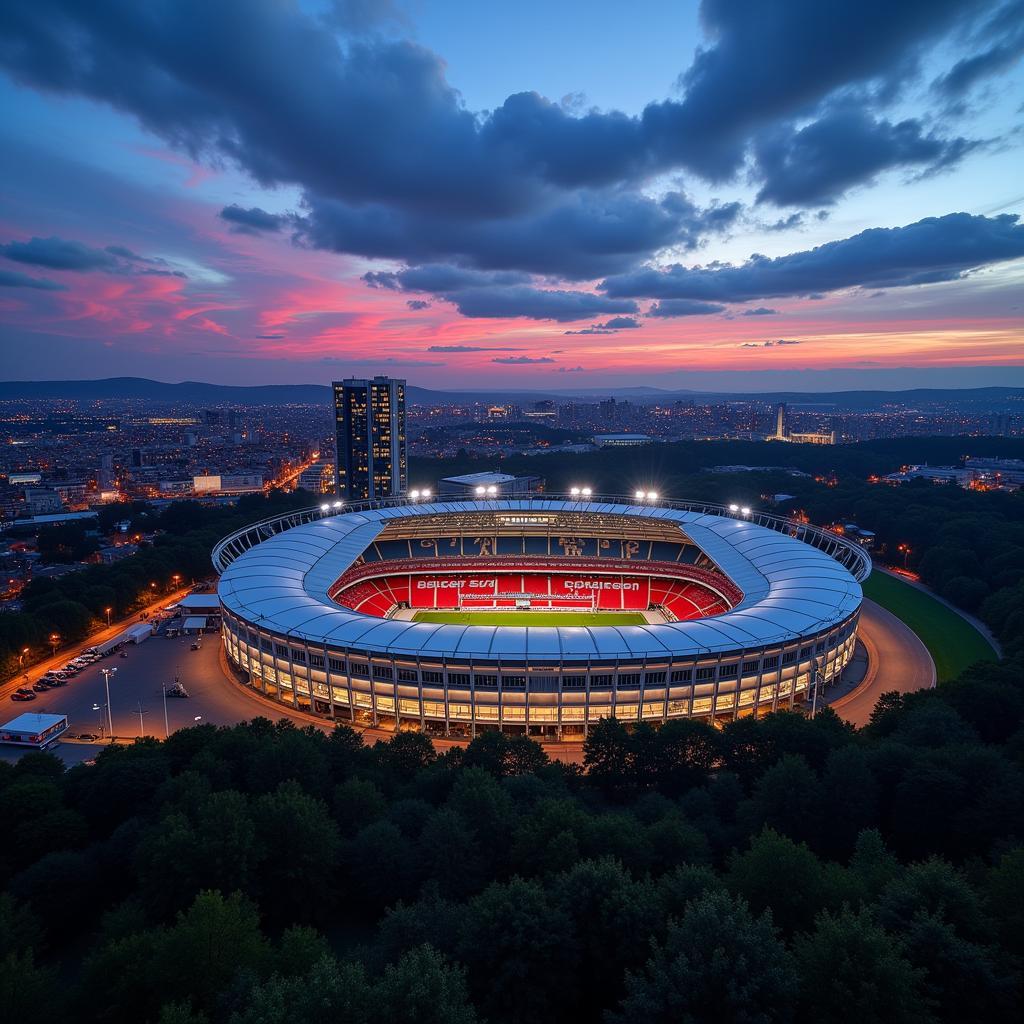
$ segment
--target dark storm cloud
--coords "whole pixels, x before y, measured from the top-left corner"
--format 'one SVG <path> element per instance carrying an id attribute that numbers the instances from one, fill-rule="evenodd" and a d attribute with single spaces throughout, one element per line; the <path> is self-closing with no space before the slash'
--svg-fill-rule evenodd
<path id="1" fill-rule="evenodd" d="M 723 312 L 725 307 L 719 304 L 687 299 L 665 298 L 650 307 L 647 313 L 648 316 L 660 318 L 672 318 L 686 316 L 707 315 Z"/>
<path id="2" fill-rule="evenodd" d="M 248 233 L 257 234 L 265 232 L 278 232 L 287 222 L 287 218 L 280 215 L 272 214 L 258 207 L 246 208 L 233 204 L 223 208 L 218 215 L 230 224 L 233 230 Z"/>
<path id="3" fill-rule="evenodd" d="M 65 290 L 65 286 L 57 282 L 44 278 L 36 278 L 20 272 L 0 270 L 0 287 L 25 288 L 54 291 L 59 290 Z"/>
<path id="4" fill-rule="evenodd" d="M 756 177 L 763 182 L 757 198 L 780 206 L 795 205 L 804 206 L 833 203 L 852 187 L 870 182 L 876 175 L 891 168 L 915 167 L 927 173 L 952 166 L 978 144 L 961 137 L 945 139 L 924 132 L 921 122 L 913 118 L 897 123 L 875 119 L 857 108 L 831 110 L 817 120 L 798 130 L 785 126 L 758 136 L 754 145 Z"/>
<path id="5" fill-rule="evenodd" d="M 988 264 L 1024 257 L 1024 226 L 1013 213 L 990 217 L 959 213 L 922 220 L 904 227 L 868 229 L 852 237 L 774 259 L 756 254 L 741 266 L 715 265 L 689 268 L 676 264 L 664 270 L 649 269 L 608 279 L 599 287 L 611 297 L 646 297 L 723 302 L 739 302 L 779 296 L 819 296 L 828 292 L 851 287 L 895 287 L 955 280 L 969 271 Z"/>
<path id="6" fill-rule="evenodd" d="M 92 248 L 81 243 L 53 237 L 45 238 L 34 237 L 24 242 L 14 241 L 0 247 L 0 253 L 9 259 L 24 264 L 59 270 L 81 271 L 112 270 L 118 266 L 116 256 L 108 250 Z"/>

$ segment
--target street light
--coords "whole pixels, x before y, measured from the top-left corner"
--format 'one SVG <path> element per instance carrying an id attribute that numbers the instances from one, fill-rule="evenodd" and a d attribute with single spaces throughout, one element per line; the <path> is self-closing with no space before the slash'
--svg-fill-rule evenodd
<path id="1" fill-rule="evenodd" d="M 908 544 L 898 544 L 898 550 L 904 553 L 904 569 L 907 570 L 908 566 L 909 555 L 912 549 Z"/>
<path id="2" fill-rule="evenodd" d="M 107 706 L 94 703 L 91 708 L 95 712 L 100 712 L 99 722 L 99 726 L 101 738 L 104 736 L 104 726 L 102 712 Z"/>
<path id="3" fill-rule="evenodd" d="M 55 656 L 57 646 L 60 640 L 60 635 L 56 633 L 52 633 L 49 638 L 50 643 L 52 648 L 52 656 Z"/>
<path id="4" fill-rule="evenodd" d="M 110 703 L 110 694 L 109 683 L 110 675 L 117 672 L 117 667 L 111 668 L 104 668 L 100 670 L 104 676 L 105 681 L 106 701 L 106 705 L 108 724 L 108 730 L 109 734 L 113 739 L 112 717 Z"/>
<path id="5" fill-rule="evenodd" d="M 180 574 L 173 574 L 171 577 L 174 589 L 178 588 L 181 578 Z"/>
<path id="6" fill-rule="evenodd" d="M 30 648 L 25 646 L 19 655 L 19 668 L 22 666 L 25 656 L 29 654 Z"/>
<path id="7" fill-rule="evenodd" d="M 105 608 L 105 612 L 107 620 L 107 625 L 109 629 L 111 625 L 111 616 L 112 608 L 110 607 Z"/>

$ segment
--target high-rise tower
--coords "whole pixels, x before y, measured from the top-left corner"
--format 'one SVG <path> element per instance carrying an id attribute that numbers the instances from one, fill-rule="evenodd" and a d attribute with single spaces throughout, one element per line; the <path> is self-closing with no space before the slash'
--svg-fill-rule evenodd
<path id="1" fill-rule="evenodd" d="M 405 395 L 406 381 L 378 375 L 372 379 L 347 379 L 333 384 L 336 425 L 336 486 L 339 497 L 352 500 L 397 496 L 407 490 L 407 452 Z"/>

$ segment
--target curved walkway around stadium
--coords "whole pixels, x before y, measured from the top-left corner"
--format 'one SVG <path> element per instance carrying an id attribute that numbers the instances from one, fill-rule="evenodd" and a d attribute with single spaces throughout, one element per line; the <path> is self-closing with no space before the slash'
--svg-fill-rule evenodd
<path id="1" fill-rule="evenodd" d="M 858 686 L 828 705 L 844 719 L 857 727 L 868 724 L 874 705 L 882 693 L 895 690 L 904 694 L 935 686 L 937 678 L 935 664 L 928 650 L 918 636 L 896 616 L 871 600 L 865 599 L 862 607 L 858 635 L 867 652 L 868 662 L 867 672 Z"/>

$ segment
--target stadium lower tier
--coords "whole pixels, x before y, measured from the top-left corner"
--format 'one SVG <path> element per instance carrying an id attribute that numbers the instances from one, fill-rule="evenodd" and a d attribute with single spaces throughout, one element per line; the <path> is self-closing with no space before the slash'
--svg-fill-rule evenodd
<path id="1" fill-rule="evenodd" d="M 853 655 L 859 611 L 828 629 L 781 644 L 714 655 L 628 661 L 624 659 L 512 663 L 481 658 L 433 658 L 427 655 L 400 657 L 298 642 L 285 634 L 264 630 L 225 611 L 222 630 L 226 654 L 245 682 L 265 696 L 300 710 L 356 725 L 390 725 L 396 729 L 418 729 L 437 736 L 471 737 L 490 728 L 545 739 L 583 739 L 591 725 L 606 717 L 656 724 L 683 717 L 724 721 L 793 707 L 811 696 L 815 688 L 836 679 Z"/>
<path id="2" fill-rule="evenodd" d="M 336 603 L 367 615 L 386 618 L 399 608 L 447 610 L 513 609 L 517 608 L 574 611 L 639 611 L 653 608 L 662 610 L 668 620 L 687 620 L 716 615 L 726 611 L 743 596 L 731 582 L 714 571 L 671 563 L 612 561 L 605 559 L 600 564 L 593 560 L 526 562 L 522 560 L 495 561 L 467 569 L 465 561 L 450 566 L 440 562 L 374 562 L 352 567 L 329 591 Z"/>

